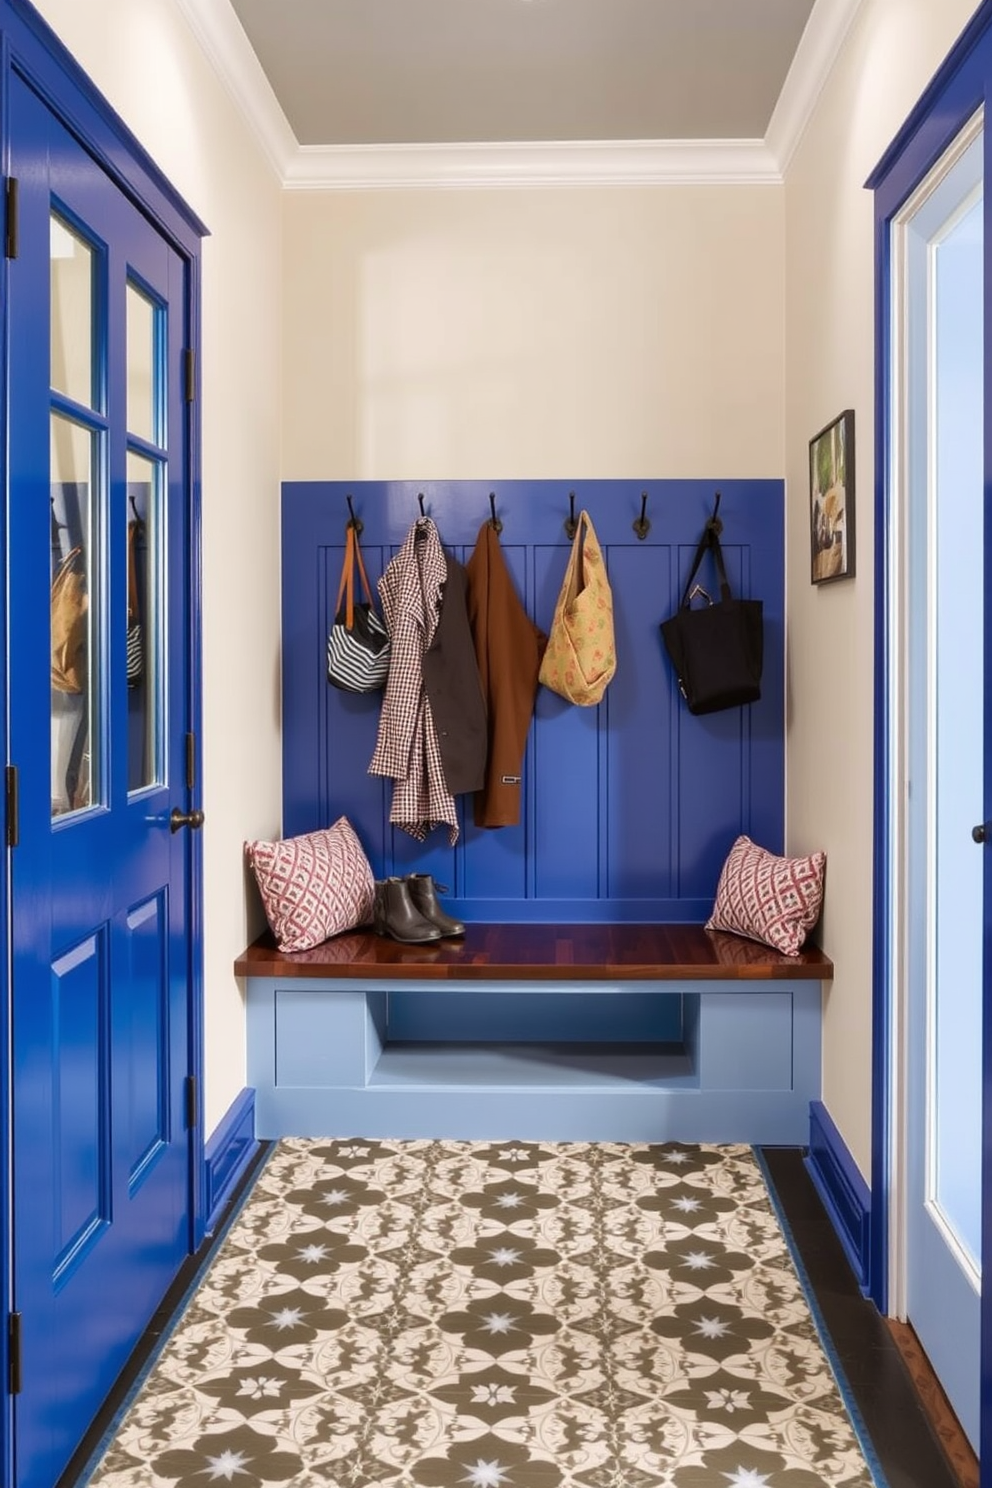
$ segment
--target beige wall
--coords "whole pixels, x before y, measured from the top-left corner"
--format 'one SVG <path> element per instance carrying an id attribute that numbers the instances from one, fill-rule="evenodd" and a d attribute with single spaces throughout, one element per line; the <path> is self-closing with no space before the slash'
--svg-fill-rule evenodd
<path id="1" fill-rule="evenodd" d="M 866 1178 L 870 1174 L 873 730 L 874 313 L 872 198 L 864 183 L 975 7 L 971 0 L 866 0 L 786 176 L 787 464 L 788 494 L 787 597 L 789 669 L 787 822 L 790 850 L 827 849 L 828 875 L 823 938 L 837 968 L 825 1015 L 823 1088 L 826 1105 Z M 852 581 L 815 588 L 809 583 L 808 439 L 848 406 L 856 412 L 857 574 Z"/>
<path id="2" fill-rule="evenodd" d="M 783 461 L 784 343 L 782 187 L 290 193 L 285 208 L 284 474 L 287 479 L 625 477 L 766 477 L 781 474 Z"/>
<path id="3" fill-rule="evenodd" d="M 231 964 L 257 926 L 246 924 L 242 860 L 243 837 L 277 834 L 280 823 L 278 485 L 280 474 L 281 188 L 172 0 L 36 0 L 42 14 L 212 233 L 203 247 L 202 302 L 204 782 L 206 1085 L 205 1126 L 208 1135 L 245 1084 L 243 1005 Z"/>
<path id="4" fill-rule="evenodd" d="M 789 718 L 787 816 L 790 849 L 827 848 L 830 868 L 823 938 L 837 965 L 825 1017 L 824 1100 L 861 1168 L 869 1173 L 871 1058 L 873 287 L 871 200 L 862 183 L 974 8 L 969 0 L 865 0 L 787 176 L 786 187 L 289 194 L 284 196 L 170 0 L 39 0 L 39 8 L 213 232 L 204 249 L 204 610 L 207 1131 L 244 1085 L 242 1004 L 229 964 L 253 929 L 245 923 L 241 838 L 278 830 L 280 781 L 278 718 L 278 478 L 708 477 L 777 475 L 785 465 L 788 481 Z M 815 590 L 808 582 L 807 439 L 845 406 L 857 410 L 857 578 Z"/>

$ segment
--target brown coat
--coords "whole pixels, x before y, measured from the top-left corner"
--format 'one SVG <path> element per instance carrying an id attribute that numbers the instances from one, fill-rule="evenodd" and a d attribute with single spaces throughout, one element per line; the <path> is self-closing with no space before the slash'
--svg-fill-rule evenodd
<path id="1" fill-rule="evenodd" d="M 494 527 L 488 520 L 482 527 L 466 569 L 468 580 L 468 611 L 488 717 L 488 753 L 485 785 L 474 799 L 474 820 L 478 827 L 495 827 L 518 824 L 520 817 L 522 765 L 538 684 L 538 674 L 547 638 L 528 617 L 517 594 Z"/>

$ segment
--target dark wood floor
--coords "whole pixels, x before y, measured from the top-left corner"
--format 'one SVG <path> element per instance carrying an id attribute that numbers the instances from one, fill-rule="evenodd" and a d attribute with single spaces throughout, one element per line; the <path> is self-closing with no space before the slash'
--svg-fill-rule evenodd
<path id="1" fill-rule="evenodd" d="M 834 1350 L 890 1488 L 978 1488 L 977 1465 L 909 1330 L 891 1326 L 861 1295 L 843 1251 L 805 1169 L 801 1149 L 764 1149 L 763 1156 L 780 1206 L 790 1228 Z M 209 1241 L 186 1263 L 99 1416 L 56 1488 L 82 1488 L 94 1464 L 93 1457 L 149 1358 L 172 1325 L 194 1281 L 212 1257 Z M 251 1171 L 243 1180 L 232 1204 L 254 1177 Z M 926 1399 L 933 1421 L 924 1407 Z"/>
<path id="2" fill-rule="evenodd" d="M 909 1348 L 912 1330 L 893 1328 L 861 1294 L 850 1267 L 806 1170 L 800 1149 L 763 1149 L 763 1156 L 838 1359 L 890 1488 L 976 1488 L 978 1476 L 974 1455 L 942 1396 L 919 1344 Z M 915 1361 L 912 1374 L 904 1358 L 903 1347 Z M 924 1407 L 925 1399 L 933 1418 Z"/>

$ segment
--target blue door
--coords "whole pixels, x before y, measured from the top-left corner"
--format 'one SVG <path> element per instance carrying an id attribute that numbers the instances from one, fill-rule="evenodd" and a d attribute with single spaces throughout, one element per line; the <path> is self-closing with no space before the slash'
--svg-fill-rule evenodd
<path id="1" fill-rule="evenodd" d="M 17 840 L 11 850 L 13 1307 L 21 1322 L 21 1383 L 14 1401 L 15 1480 L 19 1488 L 51 1488 L 190 1247 L 191 1147 L 184 1099 L 190 1067 L 189 859 L 188 720 L 188 409 L 183 397 L 187 264 L 17 75 L 10 92 L 11 173 L 18 183 L 19 243 L 9 272 L 9 430 L 10 762 L 16 774 Z"/>

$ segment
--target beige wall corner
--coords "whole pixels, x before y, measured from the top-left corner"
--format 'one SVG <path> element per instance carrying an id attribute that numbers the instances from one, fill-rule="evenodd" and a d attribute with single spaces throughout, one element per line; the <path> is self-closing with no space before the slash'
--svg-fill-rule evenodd
<path id="1" fill-rule="evenodd" d="M 245 1084 L 243 997 L 230 968 L 256 925 L 247 926 L 242 839 L 279 832 L 281 759 L 279 711 L 279 535 L 281 311 L 281 185 L 172 0 L 38 0 L 40 12 L 210 230 L 203 252 L 201 377 L 203 444 L 202 491 L 203 534 L 205 974 L 206 1058 L 205 1132 L 209 1134 Z"/>
<path id="2" fill-rule="evenodd" d="M 628 188 L 289 192 L 286 203 L 284 387 L 285 475 L 287 479 L 693 477 L 766 477 L 781 473 L 783 456 L 783 205 L 780 185 Z"/>
<path id="3" fill-rule="evenodd" d="M 823 1089 L 825 1103 L 865 1177 L 871 1174 L 871 1088 L 874 532 L 874 321 L 873 202 L 863 184 L 975 8 L 970 0 L 865 0 L 786 175 L 787 470 L 788 762 L 787 820 L 790 851 L 826 850 L 829 858 L 822 944 L 835 961 L 836 977 L 825 1004 Z M 815 588 L 810 581 L 808 440 L 846 407 L 856 412 L 856 577 Z"/>

